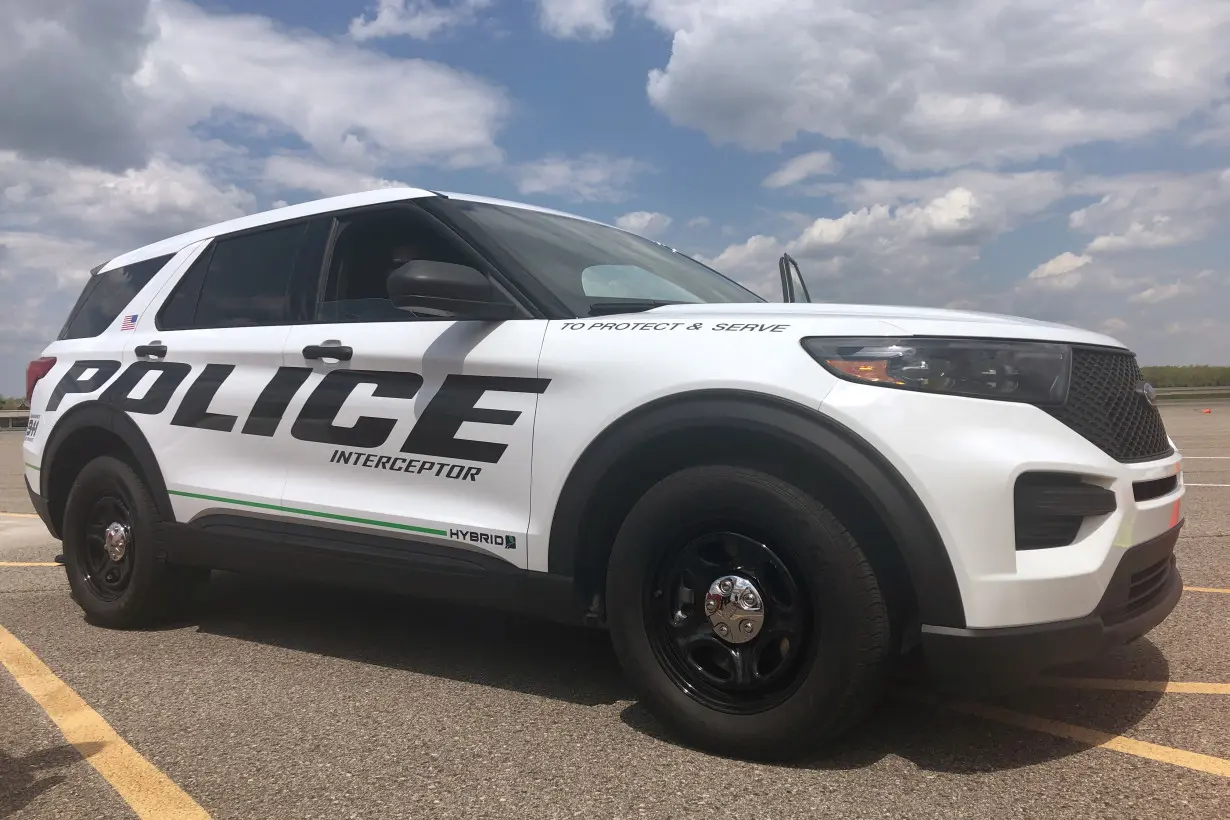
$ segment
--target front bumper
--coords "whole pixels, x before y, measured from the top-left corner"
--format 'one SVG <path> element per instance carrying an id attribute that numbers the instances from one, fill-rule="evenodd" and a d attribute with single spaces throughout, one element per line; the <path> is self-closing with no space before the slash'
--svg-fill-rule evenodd
<path id="1" fill-rule="evenodd" d="M 924 613 L 923 624 L 979 630 L 1017 627 L 1082 618 L 1094 612 L 1125 552 L 1164 534 L 1182 521 L 1184 488 L 1180 453 L 1147 462 L 1120 462 L 1045 411 L 1028 404 L 933 395 L 848 383 L 836 386 L 822 404 L 825 413 L 856 432 L 889 461 L 916 493 L 945 547 L 959 591 L 962 619 L 929 620 Z M 1114 494 L 1113 512 L 1088 516 L 1068 545 L 1036 549 L 1018 541 L 1016 486 L 1023 475 L 1065 474 Z M 930 591 L 920 588 L 918 595 L 924 599 Z"/>
<path id="2" fill-rule="evenodd" d="M 1091 659 L 1112 648 L 1142 637 L 1165 619 L 1180 600 L 1183 583 L 1175 561 L 1174 551 L 1182 523 L 1125 551 L 1100 602 L 1089 616 L 1064 621 L 1006 628 L 970 629 L 924 626 L 920 641 L 928 676 L 939 688 L 965 691 L 998 691 L 1019 687 L 1046 670 L 1069 663 Z"/>

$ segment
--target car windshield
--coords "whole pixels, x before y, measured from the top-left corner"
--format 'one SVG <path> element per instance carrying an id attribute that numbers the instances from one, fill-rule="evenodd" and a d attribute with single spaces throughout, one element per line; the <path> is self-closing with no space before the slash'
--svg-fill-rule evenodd
<path id="1" fill-rule="evenodd" d="M 629 309 L 672 303 L 742 303 L 766 301 L 760 296 L 682 253 L 624 231 L 579 219 L 519 207 L 462 201 L 455 203 L 525 268 L 559 296 L 578 316 L 596 315 L 625 307 Z"/>

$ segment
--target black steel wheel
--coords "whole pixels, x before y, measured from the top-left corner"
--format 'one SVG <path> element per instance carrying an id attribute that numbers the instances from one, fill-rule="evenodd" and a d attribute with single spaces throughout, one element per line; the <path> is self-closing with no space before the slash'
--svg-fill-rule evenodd
<path id="1" fill-rule="evenodd" d="M 607 569 L 605 607 L 608 627 L 620 665 L 645 706 L 683 741 L 707 751 L 745 759 L 778 760 L 796 758 L 836 741 L 864 717 L 883 692 L 889 644 L 888 614 L 874 571 L 856 542 L 822 502 L 781 478 L 747 467 L 710 465 L 685 468 L 657 482 L 633 504 L 615 539 Z"/>
<path id="2" fill-rule="evenodd" d="M 143 480 L 126 462 L 110 456 L 101 456 L 82 467 L 67 497 L 61 530 L 64 544 L 65 567 L 73 597 L 91 623 L 114 628 L 149 627 L 179 612 L 208 577 L 209 570 L 171 565 L 159 556 L 158 537 L 161 523 L 157 508 Z"/>
<path id="3" fill-rule="evenodd" d="M 137 548 L 133 535 L 130 501 L 121 497 L 119 492 L 105 492 L 96 499 L 86 516 L 83 537 L 76 542 L 78 564 L 82 570 L 84 579 L 96 596 L 102 600 L 113 601 L 119 598 L 131 583 Z"/>
<path id="4" fill-rule="evenodd" d="M 752 537 L 729 531 L 716 531 L 697 536 L 673 550 L 665 550 L 654 575 L 646 575 L 650 640 L 655 654 L 682 689 L 709 708 L 736 714 L 749 714 L 768 709 L 786 699 L 797 686 L 810 635 L 811 607 L 796 575 L 771 548 Z"/>

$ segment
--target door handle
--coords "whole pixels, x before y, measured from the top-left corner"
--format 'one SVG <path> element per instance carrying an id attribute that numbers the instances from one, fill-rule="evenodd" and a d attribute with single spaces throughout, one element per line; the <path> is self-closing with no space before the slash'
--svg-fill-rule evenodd
<path id="1" fill-rule="evenodd" d="M 309 345 L 303 348 L 302 354 L 305 359 L 322 359 L 329 358 L 344 361 L 350 361 L 353 354 L 353 349 L 349 346 L 329 344 L 327 345 Z"/>
<path id="2" fill-rule="evenodd" d="M 134 352 L 137 357 L 148 357 L 163 358 L 167 355 L 168 349 L 166 346 L 160 343 L 153 343 L 151 344 L 139 345 L 135 347 Z"/>

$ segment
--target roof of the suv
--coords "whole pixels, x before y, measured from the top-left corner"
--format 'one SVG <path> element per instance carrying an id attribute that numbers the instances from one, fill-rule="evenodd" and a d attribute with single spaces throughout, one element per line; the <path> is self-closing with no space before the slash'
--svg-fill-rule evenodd
<path id="1" fill-rule="evenodd" d="M 442 196 L 451 199 L 515 207 L 579 219 L 589 222 L 597 221 L 581 216 L 525 203 L 460 193 L 442 192 L 400 187 L 376 189 L 314 200 L 243 216 L 160 240 L 117 256 L 98 268 L 95 272 L 101 272 L 166 254 L 174 254 L 190 244 L 219 235 L 275 223 L 333 211 L 434 196 Z"/>

